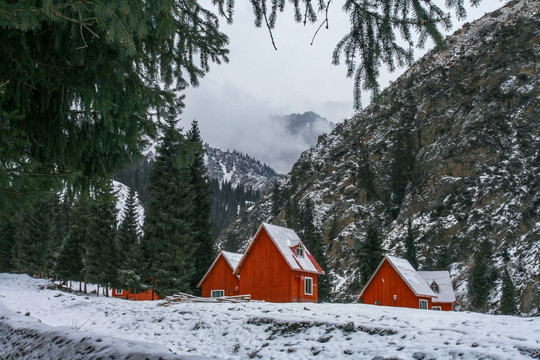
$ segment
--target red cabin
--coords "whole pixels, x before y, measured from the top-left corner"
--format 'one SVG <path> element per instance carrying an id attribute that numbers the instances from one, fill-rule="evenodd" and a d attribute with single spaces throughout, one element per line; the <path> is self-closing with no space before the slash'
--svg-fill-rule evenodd
<path id="1" fill-rule="evenodd" d="M 157 300 L 161 299 L 157 294 L 150 289 L 146 290 L 147 291 L 137 293 L 133 293 L 128 290 L 118 289 L 113 289 L 112 292 L 112 296 L 114 297 L 126 299 L 131 300 Z"/>
<path id="2" fill-rule="evenodd" d="M 239 278 L 234 272 L 243 254 L 239 254 L 223 251 L 221 251 L 212 264 L 207 272 L 197 286 L 198 288 L 202 288 L 202 297 L 217 297 L 239 295 Z"/>
<path id="3" fill-rule="evenodd" d="M 235 277 L 239 277 L 239 285 L 238 292 L 232 292 L 231 295 L 242 294 L 250 294 L 252 299 L 273 302 L 318 302 L 318 275 L 325 275 L 320 266 L 293 230 L 278 226 L 263 223 L 252 240 L 247 250 L 232 273 Z M 219 264 L 222 254 L 220 254 L 199 285 L 202 289 L 203 297 L 218 295 L 219 290 L 227 291 L 231 279 L 228 273 L 232 267 L 228 267 Z"/>
<path id="4" fill-rule="evenodd" d="M 401 258 L 390 256 L 385 256 L 374 273 L 365 286 L 360 295 L 360 301 L 367 304 L 437 310 L 451 311 L 453 303 L 456 301 L 452 285 L 448 271 L 416 271 L 407 260 Z"/>

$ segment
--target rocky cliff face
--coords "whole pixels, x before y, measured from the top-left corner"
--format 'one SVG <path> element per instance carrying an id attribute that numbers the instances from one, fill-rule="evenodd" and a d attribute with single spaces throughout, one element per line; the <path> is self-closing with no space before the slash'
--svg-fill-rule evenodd
<path id="1" fill-rule="evenodd" d="M 205 164 L 208 170 L 208 176 L 221 182 L 226 181 L 230 183 L 234 188 L 241 184 L 246 188 L 251 188 L 264 192 L 270 188 L 275 180 L 282 178 L 283 176 L 275 172 L 272 168 L 249 156 L 235 151 L 225 151 L 205 145 L 206 154 L 205 157 Z"/>
<path id="2" fill-rule="evenodd" d="M 457 309 L 470 309 L 467 291 L 473 254 L 483 240 L 489 241 L 493 249 L 492 263 L 495 269 L 488 307 L 493 313 L 498 309 L 501 290 L 501 272 L 507 267 L 516 288 L 516 298 L 522 313 L 540 315 L 540 4 L 535 1 L 518 1 L 508 5 L 463 28 L 446 39 L 446 50 L 431 51 L 381 94 L 380 98 L 357 116 L 338 125 L 331 134 L 321 137 L 317 145 L 302 154 L 289 175 L 281 183 L 288 199 L 302 204 L 309 198 L 314 202 L 317 225 L 324 231 L 327 255 L 334 279 L 335 296 L 340 300 L 353 299 L 360 291 L 357 282 L 357 264 L 352 251 L 358 242 L 364 240 L 367 222 L 376 221 L 383 233 L 387 253 L 403 256 L 408 219 L 414 230 L 420 266 L 424 268 L 446 268 L 450 271 L 458 299 Z M 275 217 L 271 216 L 271 196 L 267 195 L 233 224 L 228 233 L 248 240 L 262 220 L 284 224 L 285 208 Z"/>

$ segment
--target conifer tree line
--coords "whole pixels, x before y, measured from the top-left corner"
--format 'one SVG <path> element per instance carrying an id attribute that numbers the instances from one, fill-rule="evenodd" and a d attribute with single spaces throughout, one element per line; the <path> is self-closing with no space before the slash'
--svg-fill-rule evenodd
<path id="1" fill-rule="evenodd" d="M 180 292 L 194 292 L 197 283 L 207 270 L 215 255 L 210 218 L 211 209 L 210 186 L 204 163 L 204 152 L 197 122 L 193 122 L 190 129 L 184 134 L 177 127 L 177 121 L 170 118 L 164 127 L 156 158 L 150 172 L 149 192 L 151 196 L 147 206 L 142 233 L 139 224 L 135 187 L 131 186 L 120 223 L 117 225 L 116 197 L 112 187 L 112 181 L 81 194 L 74 202 L 53 193 L 48 199 L 36 204 L 30 212 L 0 223 L 1 271 L 14 271 L 42 277 L 54 277 L 68 281 L 86 282 L 103 286 L 106 296 L 111 287 L 139 292 L 151 288 L 161 297 Z"/>
<path id="2" fill-rule="evenodd" d="M 260 198 L 261 194 L 260 190 L 253 189 L 252 187 L 245 187 L 242 183 L 235 187 L 229 181 L 220 181 L 216 179 L 211 179 L 210 184 L 212 204 L 212 214 L 211 218 L 214 226 L 214 234 L 218 235 L 224 229 L 239 215 L 241 210 L 247 205 L 255 202 Z"/>
<path id="3" fill-rule="evenodd" d="M 209 179 L 210 189 L 212 231 L 216 238 L 223 229 L 227 228 L 240 213 L 241 209 L 248 205 L 257 201 L 261 195 L 261 191 L 248 186 L 241 184 L 234 186 L 228 181 L 223 181 L 216 179 Z M 128 166 L 113 176 L 114 180 L 127 184 L 132 184 L 137 193 L 142 206 L 146 208 L 151 198 L 149 190 L 149 177 L 153 163 L 148 157 L 143 158 Z M 275 175 L 275 172 L 268 166 L 252 159 L 245 155 L 240 155 L 252 160 L 261 166 L 265 174 Z"/>

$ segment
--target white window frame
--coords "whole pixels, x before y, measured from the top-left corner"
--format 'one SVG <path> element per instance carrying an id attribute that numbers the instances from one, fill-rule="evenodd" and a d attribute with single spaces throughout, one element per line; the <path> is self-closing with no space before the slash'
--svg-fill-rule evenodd
<path id="1" fill-rule="evenodd" d="M 301 242 L 300 242 L 297 247 L 297 256 L 300 257 L 304 257 L 305 250 Z"/>
<path id="2" fill-rule="evenodd" d="M 115 289 L 116 296 L 117 295 L 122 295 L 124 291 L 123 289 Z"/>
<path id="3" fill-rule="evenodd" d="M 307 295 L 313 295 L 313 286 L 314 286 L 313 282 L 313 278 L 311 277 L 305 277 L 304 280 L 304 294 Z M 309 292 L 307 291 L 308 279 L 309 281 L 310 286 L 309 288 Z"/>
<path id="4" fill-rule="evenodd" d="M 211 297 L 213 298 L 224 297 L 225 295 L 225 293 L 223 289 L 218 289 L 220 290 L 211 290 Z M 216 296 L 217 294 L 215 293 L 222 293 L 220 294 L 222 295 Z"/>
<path id="5" fill-rule="evenodd" d="M 427 309 L 425 310 L 429 309 L 429 304 L 428 300 L 423 299 L 419 299 L 419 309 Z M 422 304 L 425 303 L 425 307 L 422 307 Z"/>
<path id="6" fill-rule="evenodd" d="M 432 306 L 432 310 L 437 311 L 442 311 L 442 307 L 440 306 Z"/>

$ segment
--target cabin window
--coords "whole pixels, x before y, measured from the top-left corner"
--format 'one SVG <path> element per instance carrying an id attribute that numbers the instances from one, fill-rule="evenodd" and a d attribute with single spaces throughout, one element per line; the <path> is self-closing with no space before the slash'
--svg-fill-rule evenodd
<path id="1" fill-rule="evenodd" d="M 428 309 L 428 301 L 423 299 L 420 299 L 419 302 L 419 308 L 422 309 Z"/>
<path id="2" fill-rule="evenodd" d="M 440 311 L 442 310 L 441 306 L 432 306 L 432 310 L 436 311 Z"/>
<path id="3" fill-rule="evenodd" d="M 115 289 L 115 293 L 118 295 L 122 295 L 123 294 L 123 290 L 121 289 Z"/>
<path id="4" fill-rule="evenodd" d="M 431 288 L 435 293 L 439 293 L 439 285 L 434 281 L 433 281 L 430 287 L 431 287 Z"/>
<path id="5" fill-rule="evenodd" d="M 224 295 L 224 290 L 212 290 L 211 292 L 211 296 L 212 298 L 223 297 Z"/>
<path id="6" fill-rule="evenodd" d="M 299 243 L 297 247 L 297 256 L 300 257 L 304 257 L 304 249 L 302 245 L 302 243 Z"/>
<path id="7" fill-rule="evenodd" d="M 305 294 L 308 295 L 313 295 L 313 279 L 310 277 L 305 277 L 305 281 L 304 279 L 305 285 Z"/>

